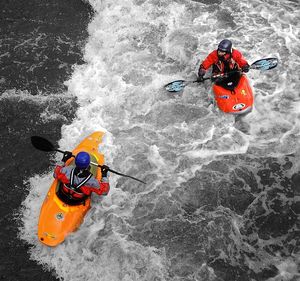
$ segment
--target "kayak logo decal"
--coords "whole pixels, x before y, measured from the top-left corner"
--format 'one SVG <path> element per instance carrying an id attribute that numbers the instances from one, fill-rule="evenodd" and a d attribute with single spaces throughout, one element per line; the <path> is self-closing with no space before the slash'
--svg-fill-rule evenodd
<path id="1" fill-rule="evenodd" d="M 233 107 L 234 110 L 242 110 L 245 106 L 245 104 L 243 103 L 238 103 L 240 104 L 235 104 Z"/>
<path id="2" fill-rule="evenodd" d="M 219 96 L 219 98 L 224 99 L 229 99 L 229 96 L 227 95 L 221 95 L 223 96 Z"/>
<path id="3" fill-rule="evenodd" d="M 62 221 L 64 218 L 64 214 L 60 212 L 61 213 L 57 213 L 56 216 L 56 218 L 57 220 Z"/>
<path id="4" fill-rule="evenodd" d="M 54 239 L 56 239 L 56 236 L 55 235 L 50 233 L 44 232 L 44 235 L 49 238 Z"/>
<path id="5" fill-rule="evenodd" d="M 243 89 L 242 88 L 241 93 L 242 95 L 246 96 L 247 94 L 247 92 Z"/>

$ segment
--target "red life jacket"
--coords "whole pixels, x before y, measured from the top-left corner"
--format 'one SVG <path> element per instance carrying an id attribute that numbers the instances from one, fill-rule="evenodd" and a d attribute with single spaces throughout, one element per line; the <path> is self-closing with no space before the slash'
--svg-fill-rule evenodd
<path id="1" fill-rule="evenodd" d="M 74 175 L 75 167 L 71 172 L 70 179 L 70 183 L 65 184 L 65 182 L 62 187 L 64 193 L 68 194 L 77 199 L 81 199 L 89 197 L 81 191 L 80 189 L 92 176 L 91 172 L 87 177 L 86 177 L 77 185 L 74 184 L 74 180 L 75 174 Z"/>
<path id="2" fill-rule="evenodd" d="M 217 63 L 213 65 L 213 73 L 225 73 L 229 72 L 233 70 L 237 70 L 238 68 L 238 64 L 232 59 L 232 55 L 230 54 L 226 54 L 223 60 L 219 59 Z"/>
<path id="3" fill-rule="evenodd" d="M 239 51 L 235 49 L 233 49 L 231 54 L 226 54 L 222 60 L 219 58 L 217 49 L 215 50 L 208 55 L 202 63 L 200 67 L 204 68 L 206 71 L 209 67 L 213 66 L 213 74 L 220 73 L 225 73 L 242 67 L 248 64 L 247 62 Z"/>

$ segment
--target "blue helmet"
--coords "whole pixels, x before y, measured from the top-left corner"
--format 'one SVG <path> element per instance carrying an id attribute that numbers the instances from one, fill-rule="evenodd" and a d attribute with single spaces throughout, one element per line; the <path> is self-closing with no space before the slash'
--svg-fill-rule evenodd
<path id="1" fill-rule="evenodd" d="M 218 46 L 218 50 L 228 53 L 231 53 L 232 51 L 232 42 L 230 40 L 226 39 L 225 39 L 221 41 Z"/>
<path id="2" fill-rule="evenodd" d="M 75 163 L 76 167 L 78 167 L 80 169 L 85 169 L 89 166 L 90 162 L 90 155 L 86 152 L 80 152 L 76 155 L 75 159 Z"/>

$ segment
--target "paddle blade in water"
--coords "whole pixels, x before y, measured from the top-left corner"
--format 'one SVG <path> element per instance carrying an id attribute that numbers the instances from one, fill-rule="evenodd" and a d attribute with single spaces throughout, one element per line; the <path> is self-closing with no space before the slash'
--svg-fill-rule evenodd
<path id="1" fill-rule="evenodd" d="M 276 67 L 278 63 L 278 59 L 276 58 L 264 58 L 266 59 L 261 59 L 256 61 L 251 65 L 251 69 L 264 70 L 268 70 L 272 69 Z"/>
<path id="2" fill-rule="evenodd" d="M 167 84 L 164 86 L 167 91 L 172 92 L 178 92 L 182 90 L 183 90 L 186 85 L 185 82 L 187 81 L 183 80 L 177 80 L 172 82 L 171 82 Z"/>
<path id="3" fill-rule="evenodd" d="M 53 144 L 46 139 L 42 137 L 38 136 L 32 136 L 31 138 L 31 142 L 34 147 L 39 150 L 48 152 L 56 150 L 55 149 L 53 145 Z"/>

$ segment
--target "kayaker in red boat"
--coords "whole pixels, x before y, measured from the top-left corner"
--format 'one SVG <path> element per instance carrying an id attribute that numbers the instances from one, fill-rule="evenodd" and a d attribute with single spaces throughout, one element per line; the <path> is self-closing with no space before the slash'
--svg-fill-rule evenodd
<path id="1" fill-rule="evenodd" d="M 72 166 L 56 166 L 54 173 L 54 177 L 63 183 L 62 188 L 62 192 L 70 196 L 75 199 L 79 199 L 84 198 L 88 196 L 93 192 L 99 195 L 107 195 L 110 188 L 107 175 L 108 171 L 108 167 L 106 165 L 102 165 L 101 169 L 102 175 L 101 181 L 97 180 L 92 174 L 89 170 L 90 164 L 90 155 L 85 152 L 79 152 L 75 158 L 75 163 L 76 167 Z M 64 156 L 62 161 L 66 162 L 72 156 L 72 152 L 65 152 Z"/>
<path id="2" fill-rule="evenodd" d="M 212 66 L 212 74 L 223 74 L 228 73 L 235 70 L 240 70 L 244 72 L 248 72 L 250 67 L 248 63 L 243 56 L 240 51 L 232 48 L 232 42 L 227 39 L 223 39 L 219 44 L 217 50 L 212 51 L 204 60 L 201 64 L 198 71 L 198 77 L 197 82 L 204 82 L 204 76 L 207 70 Z"/>

